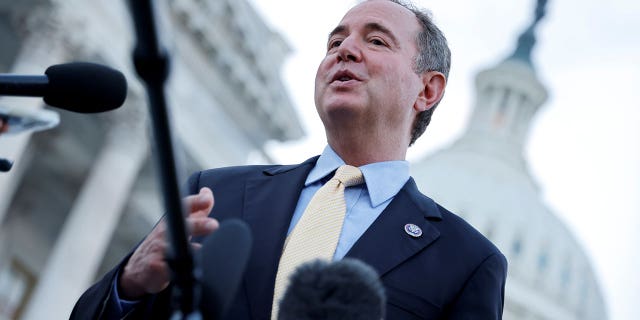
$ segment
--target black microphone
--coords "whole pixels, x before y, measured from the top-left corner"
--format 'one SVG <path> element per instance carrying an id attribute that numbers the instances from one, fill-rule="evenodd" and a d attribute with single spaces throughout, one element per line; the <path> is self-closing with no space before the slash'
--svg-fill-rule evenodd
<path id="1" fill-rule="evenodd" d="M 333 263 L 317 260 L 303 264 L 292 274 L 289 285 L 280 303 L 278 320 L 319 320 L 324 319 L 341 320 L 382 320 L 385 314 L 386 299 L 384 288 L 378 278 L 378 274 L 373 268 L 358 260 L 347 258 Z"/>
<path id="2" fill-rule="evenodd" d="M 0 74 L 0 95 L 17 96 L 43 97 L 45 103 L 51 106 L 79 113 L 95 113 L 107 111 L 118 108 L 124 103 L 127 93 L 127 83 L 125 77 L 120 71 L 98 64 L 82 62 L 76 62 L 51 66 L 45 71 L 45 75 L 35 76 Z"/>
<path id="3" fill-rule="evenodd" d="M 252 244 L 252 236 L 249 227 L 242 221 L 235 219 L 221 221 L 220 228 L 204 239 L 202 248 L 198 250 L 200 261 L 202 292 L 200 303 L 201 312 L 204 319 L 219 319 L 223 318 L 236 294 L 244 274 L 250 255 Z"/>

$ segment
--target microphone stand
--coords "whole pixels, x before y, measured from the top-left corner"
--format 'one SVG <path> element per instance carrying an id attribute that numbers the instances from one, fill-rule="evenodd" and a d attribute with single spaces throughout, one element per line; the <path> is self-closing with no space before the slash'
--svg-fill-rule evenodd
<path id="1" fill-rule="evenodd" d="M 155 0 L 129 0 L 129 5 L 134 23 L 137 39 L 137 43 L 133 53 L 133 59 L 136 71 L 145 84 L 148 96 L 150 112 L 155 140 L 155 146 L 165 205 L 172 255 L 169 261 L 174 277 L 174 284 L 172 301 L 175 308 L 171 320 L 186 319 L 203 319 L 198 307 L 200 296 L 199 271 L 195 269 L 193 256 L 188 242 L 184 218 L 184 210 L 178 185 L 174 147 L 164 89 L 164 85 L 169 73 L 170 58 L 166 49 L 159 42 L 159 38 L 155 16 Z"/>

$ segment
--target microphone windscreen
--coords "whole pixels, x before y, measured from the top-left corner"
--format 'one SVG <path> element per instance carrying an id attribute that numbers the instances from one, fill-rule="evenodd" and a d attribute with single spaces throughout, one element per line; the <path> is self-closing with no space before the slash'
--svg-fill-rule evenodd
<path id="1" fill-rule="evenodd" d="M 45 72 L 49 80 L 49 84 L 44 99 L 45 103 L 58 108 L 81 113 L 95 113 L 107 111 L 118 108 L 124 103 L 127 93 L 127 83 L 123 74 L 119 71 L 102 65 L 82 62 L 50 66 Z"/>
<path id="2" fill-rule="evenodd" d="M 221 221 L 220 228 L 204 239 L 199 254 L 202 273 L 202 295 L 200 303 L 203 319 L 221 319 L 226 313 L 231 302 L 235 297 L 245 271 L 250 255 L 252 243 L 251 231 L 245 222 L 235 219 Z"/>
<path id="3" fill-rule="evenodd" d="M 384 289 L 375 270 L 361 261 L 347 258 L 333 263 L 317 260 L 304 264 L 297 268 L 290 278 L 290 283 L 280 303 L 278 320 L 317 320 L 321 319 L 368 320 L 382 319 L 385 313 L 386 299 Z"/>

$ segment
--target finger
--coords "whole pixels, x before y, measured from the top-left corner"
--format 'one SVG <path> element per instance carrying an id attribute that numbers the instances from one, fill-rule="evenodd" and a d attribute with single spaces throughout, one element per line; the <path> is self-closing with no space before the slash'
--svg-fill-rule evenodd
<path id="1" fill-rule="evenodd" d="M 164 260 L 168 248 L 168 244 L 164 239 L 160 238 L 150 239 L 149 243 L 144 245 L 145 246 L 140 246 L 140 254 L 147 260 Z"/>
<path id="2" fill-rule="evenodd" d="M 208 215 L 213 207 L 214 203 L 214 199 L 212 191 L 208 187 L 203 187 L 197 195 L 192 195 L 185 198 L 186 207 L 190 215 L 196 214 L 197 215 Z"/>
<path id="3" fill-rule="evenodd" d="M 192 244 L 191 242 L 191 246 L 194 251 L 197 251 L 201 249 L 202 248 L 202 244 L 200 243 L 193 242 Z"/>
<path id="4" fill-rule="evenodd" d="M 186 219 L 191 235 L 194 236 L 202 236 L 207 235 L 219 228 L 219 222 L 215 219 L 208 217 L 190 217 Z"/>

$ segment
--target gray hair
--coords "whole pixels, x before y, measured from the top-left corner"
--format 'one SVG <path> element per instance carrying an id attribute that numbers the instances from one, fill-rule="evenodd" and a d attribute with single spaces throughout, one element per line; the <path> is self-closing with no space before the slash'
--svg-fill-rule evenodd
<path id="1" fill-rule="evenodd" d="M 418 74 L 430 71 L 437 71 L 442 73 L 447 79 L 449 73 L 451 62 L 451 54 L 445 37 L 443 33 L 435 24 L 432 20 L 431 12 L 425 9 L 418 8 L 412 4 L 401 0 L 388 0 L 404 7 L 412 12 L 416 17 L 422 28 L 416 38 L 418 49 L 418 53 L 414 61 L 413 69 Z M 437 101 L 431 108 L 422 112 L 418 115 L 412 130 L 410 144 L 411 145 L 424 133 L 431 120 L 432 115 L 436 107 L 440 101 Z"/>

